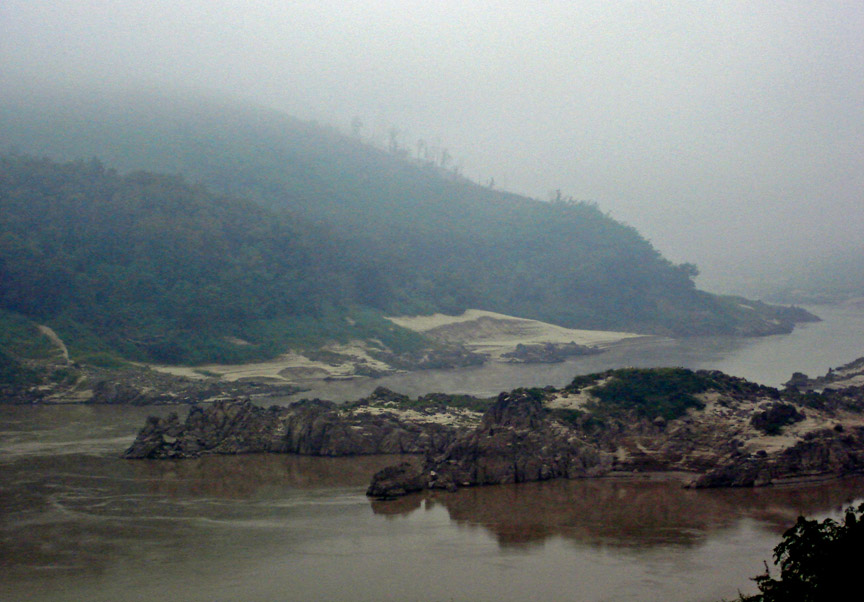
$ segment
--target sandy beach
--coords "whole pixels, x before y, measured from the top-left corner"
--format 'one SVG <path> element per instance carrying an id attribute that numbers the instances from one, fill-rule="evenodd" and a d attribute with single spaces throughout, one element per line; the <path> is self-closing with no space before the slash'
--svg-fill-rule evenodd
<path id="1" fill-rule="evenodd" d="M 491 361 L 502 361 L 502 354 L 512 352 L 518 344 L 530 345 L 547 343 L 558 344 L 574 343 L 602 348 L 622 341 L 643 336 L 634 333 L 570 329 L 543 322 L 475 309 L 471 309 L 458 316 L 443 315 L 388 317 L 395 325 L 423 334 L 436 341 L 463 345 L 471 351 L 488 355 Z M 180 376 L 203 379 L 209 377 L 231 382 L 245 379 L 265 382 L 299 384 L 324 379 L 346 379 L 360 376 L 359 367 L 380 372 L 396 372 L 394 368 L 372 357 L 369 353 L 369 348 L 363 341 L 353 341 L 349 344 L 327 345 L 322 349 L 333 354 L 332 360 L 324 361 L 314 360 L 300 353 L 290 352 L 268 361 L 243 364 L 213 364 L 197 366 L 148 365 L 152 369 Z"/>
<path id="2" fill-rule="evenodd" d="M 437 314 L 429 316 L 399 317 L 387 317 L 396 324 L 442 342 L 462 344 L 472 351 L 488 354 L 492 359 L 500 359 L 502 354 L 513 351 L 517 344 L 529 345 L 549 343 L 556 344 L 576 343 L 584 346 L 605 347 L 625 340 L 645 336 L 633 333 L 621 332 L 571 329 L 535 320 L 516 317 L 483 310 L 471 309 L 457 316 Z"/>

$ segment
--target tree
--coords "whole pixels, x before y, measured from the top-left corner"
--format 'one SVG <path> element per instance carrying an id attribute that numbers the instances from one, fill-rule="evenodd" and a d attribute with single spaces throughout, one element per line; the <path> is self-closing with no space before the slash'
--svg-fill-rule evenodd
<path id="1" fill-rule="evenodd" d="M 748 597 L 740 596 L 740 600 L 750 602 L 812 602 L 857 599 L 855 595 L 859 586 L 860 551 L 864 545 L 864 503 L 855 508 L 847 508 L 842 524 L 830 518 L 820 522 L 799 517 L 795 525 L 784 533 L 782 541 L 775 547 L 773 557 L 780 570 L 780 579 L 773 579 L 767 566 L 765 573 L 754 578 L 761 593 Z"/>
<path id="2" fill-rule="evenodd" d="M 680 271 L 691 280 L 694 280 L 700 273 L 699 269 L 695 264 L 691 263 L 683 263 L 677 266 Z"/>
<path id="3" fill-rule="evenodd" d="M 359 138 L 362 129 L 364 125 L 363 120 L 358 116 L 354 116 L 351 122 L 352 134 L 355 138 Z"/>

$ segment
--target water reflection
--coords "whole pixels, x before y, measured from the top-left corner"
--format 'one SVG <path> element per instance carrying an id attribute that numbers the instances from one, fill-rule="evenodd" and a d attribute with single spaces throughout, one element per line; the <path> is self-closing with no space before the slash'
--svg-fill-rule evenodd
<path id="1" fill-rule="evenodd" d="M 197 459 L 173 461 L 131 461 L 136 477 L 146 482 L 149 493 L 177 498 L 190 497 L 213 497 L 223 499 L 271 498 L 297 489 L 306 490 L 341 488 L 364 489 L 369 483 L 373 474 L 382 468 L 402 461 L 415 460 L 417 457 L 383 456 L 364 456 L 353 458 L 328 458 L 275 454 L 252 454 L 239 456 L 207 456 Z"/>
<path id="2" fill-rule="evenodd" d="M 798 515 L 817 515 L 838 510 L 864 495 L 864 478 L 850 478 L 816 484 L 755 489 L 723 490 L 685 490 L 677 479 L 635 479 L 559 480 L 540 483 L 467 488 L 454 493 L 442 492 L 415 495 L 393 501 L 376 501 L 371 503 L 373 512 L 387 516 L 404 516 L 423 508 L 445 507 L 452 521 L 463 527 L 484 529 L 493 535 L 502 548 L 525 548 L 542 544 L 551 537 L 561 537 L 594 547 L 645 548 L 661 545 L 688 546 L 702 545 L 714 532 L 728 528 L 745 518 L 755 520 L 779 535 L 793 523 Z"/>
<path id="3" fill-rule="evenodd" d="M 148 595 L 159 595 L 158 574 L 195 600 L 221 599 L 218 584 L 231 574 L 238 599 L 274 600 L 274 590 L 305 592 L 285 599 L 379 599 L 386 596 L 393 571 L 407 571 L 401 585 L 411 591 L 415 567 L 430 567 L 421 574 L 432 588 L 439 570 L 466 591 L 463 600 L 496 590 L 505 599 L 520 599 L 529 592 L 502 593 L 501 561 L 523 582 L 531 583 L 533 571 L 511 566 L 501 555 L 515 552 L 526 565 L 580 566 L 584 575 L 614 561 L 617 576 L 630 575 L 623 597 L 632 597 L 650 580 L 685 579 L 672 571 L 678 562 L 699 562 L 699 577 L 687 578 L 695 583 L 711 578 L 724 585 L 711 562 L 697 560 L 720 546 L 724 571 L 747 582 L 780 534 L 801 513 L 817 515 L 838 509 L 864 493 L 864 478 L 791 488 L 703 491 L 683 490 L 677 481 L 637 480 L 580 480 L 469 488 L 452 493 L 410 496 L 391 502 L 369 502 L 362 493 L 373 471 L 394 461 L 394 457 L 318 458 L 281 455 L 214 456 L 190 461 L 125 461 L 107 455 L 65 454 L 20 458 L 0 464 L 0 559 L 5 571 L 0 584 L 0 599 L 19 599 L 25 591 L 31 599 L 124 599 L 130 581 Z M 608 580 L 597 583 L 598 595 L 586 593 L 582 599 L 607 599 L 615 585 Z M 742 546 L 755 550 L 752 569 L 734 564 Z M 534 583 L 564 596 L 568 587 L 588 587 L 563 578 L 560 586 Z M 379 576 L 360 591 L 351 576 L 371 572 Z M 278 575 L 262 582 L 248 576 L 264 567 Z M 483 563 L 463 567 L 457 559 L 467 554 Z M 441 585 L 440 600 L 452 597 L 452 591 Z M 295 563 L 304 567 L 299 573 L 289 570 Z M 734 588 L 716 590 L 734 596 Z M 665 599 L 695 599 L 684 595 Z"/>

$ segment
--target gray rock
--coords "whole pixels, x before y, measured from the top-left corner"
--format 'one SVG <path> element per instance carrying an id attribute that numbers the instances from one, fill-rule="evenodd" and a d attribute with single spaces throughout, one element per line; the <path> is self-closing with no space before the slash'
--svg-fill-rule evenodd
<path id="1" fill-rule="evenodd" d="M 416 454 L 443 449 L 455 436 L 456 428 L 433 423 L 418 424 L 401 420 L 393 414 L 354 412 L 350 415 L 340 414 L 339 407 L 331 402 L 316 400 L 305 400 L 283 407 L 261 408 L 247 399 L 213 403 L 208 406 L 192 406 L 183 424 L 174 412 L 164 420 L 151 416 L 123 457 L 129 459 L 156 458 L 186 458 L 209 454 L 232 454 L 270 452 L 328 456 L 379 454 Z"/>

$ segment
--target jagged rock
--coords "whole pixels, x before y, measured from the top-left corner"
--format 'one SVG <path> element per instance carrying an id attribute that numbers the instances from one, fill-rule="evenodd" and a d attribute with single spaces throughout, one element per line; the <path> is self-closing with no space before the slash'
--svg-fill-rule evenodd
<path id="1" fill-rule="evenodd" d="M 401 403 L 409 400 L 410 398 L 406 395 L 395 392 L 382 386 L 378 386 L 369 397 L 365 398 L 365 401 L 370 403 L 376 401 Z"/>
<path id="2" fill-rule="evenodd" d="M 830 368 L 825 375 L 814 378 L 809 378 L 805 374 L 798 372 L 793 373 L 792 377 L 784 384 L 788 389 L 802 391 L 810 391 L 830 388 L 841 389 L 864 385 L 864 356 L 836 368 Z"/>
<path id="3" fill-rule="evenodd" d="M 831 429 L 812 432 L 802 441 L 775 454 L 762 453 L 720 466 L 697 478 L 689 486 L 697 488 L 720 487 L 750 487 L 767 485 L 788 480 L 825 476 L 839 476 L 864 470 L 864 427 L 857 427 L 847 434 Z"/>
<path id="4" fill-rule="evenodd" d="M 791 377 L 784 385 L 787 389 L 800 390 L 808 390 L 810 387 L 811 379 L 805 374 L 801 372 L 793 372 Z"/>
<path id="5" fill-rule="evenodd" d="M 381 454 L 415 454 L 442 449 L 455 435 L 457 428 L 431 422 L 421 424 L 402 420 L 393 414 L 381 413 L 364 413 L 362 407 L 351 413 L 342 412 L 332 401 L 306 400 L 283 407 L 261 408 L 247 399 L 213 403 L 205 408 L 192 406 L 185 422 L 181 424 L 175 413 L 164 419 L 150 417 L 132 445 L 123 455 L 126 459 L 195 457 L 204 454 L 229 454 L 269 452 L 330 456 Z"/>
<path id="6" fill-rule="evenodd" d="M 321 400 L 306 400 L 283 407 L 262 408 L 246 400 L 192 407 L 184 422 L 175 413 L 163 419 L 150 417 L 124 458 L 184 458 L 202 455 L 268 452 L 332 456 L 370 454 L 423 454 L 423 462 L 392 467 L 375 475 L 368 490 L 369 496 L 390 498 L 425 489 L 455 489 L 465 486 L 662 471 L 691 473 L 694 487 L 759 486 L 800 478 L 837 476 L 853 472 L 864 472 L 864 387 L 851 387 L 819 393 L 782 392 L 715 372 L 697 374 L 710 380 L 710 388 L 699 393 L 699 403 L 666 418 L 615 402 L 603 402 L 590 391 L 602 379 L 586 378 L 580 389 L 521 389 L 501 394 L 482 416 L 466 407 L 477 407 L 481 400 L 460 399 L 461 408 L 448 407 L 457 397 L 434 393 L 414 400 L 381 387 L 365 399 L 341 406 Z"/>
<path id="7" fill-rule="evenodd" d="M 786 479 L 835 476 L 864 470 L 864 429 L 856 426 L 854 436 L 834 427 L 833 417 L 841 411 L 861 415 L 857 392 L 848 388 L 844 393 L 808 394 L 788 393 L 786 399 L 779 391 L 713 372 L 716 389 L 705 393 L 704 404 L 674 419 L 650 419 L 630 411 L 593 406 L 600 413 L 589 421 L 584 414 L 575 417 L 544 406 L 549 399 L 570 404 L 569 397 L 558 398 L 555 392 L 519 390 L 501 394 L 476 429 L 458 435 L 443 453 L 429 455 L 421 468 L 394 473 L 381 473 L 373 478 L 370 494 L 415 490 L 419 482 L 426 489 L 451 489 L 467 486 L 650 471 L 680 471 L 700 475 L 693 480 L 693 487 L 742 486 L 762 486 Z M 775 435 L 784 426 L 790 427 L 805 419 L 805 414 L 793 401 L 808 403 L 815 423 L 831 427 L 809 431 L 799 429 L 789 448 L 779 441 L 759 450 L 752 447 L 765 444 L 765 431 Z M 821 404 L 829 410 L 811 409 Z"/>
<path id="8" fill-rule="evenodd" d="M 401 496 L 424 489 L 425 485 L 422 481 L 422 472 L 415 466 L 406 461 L 397 465 L 385 468 L 376 473 L 367 491 L 368 496 L 380 499 L 388 499 Z"/>
<path id="9" fill-rule="evenodd" d="M 396 495 L 399 490 L 414 491 L 419 483 L 421 488 L 453 490 L 461 486 L 525 482 L 565 477 L 596 476 L 608 470 L 612 463 L 611 456 L 575 438 L 569 430 L 546 418 L 547 413 L 536 393 L 518 390 L 511 393 L 502 393 L 495 404 L 486 412 L 479 427 L 456 438 L 441 454 L 429 456 L 421 469 L 394 472 L 382 471 L 375 475 L 369 488 L 370 496 L 382 491 L 388 496 Z"/>
<path id="10" fill-rule="evenodd" d="M 540 344 L 517 344 L 514 351 L 502 354 L 502 358 L 506 358 L 512 363 L 559 363 L 565 361 L 567 357 L 589 355 L 602 353 L 602 350 L 595 347 L 580 345 L 574 342 L 559 344 L 547 343 Z"/>

